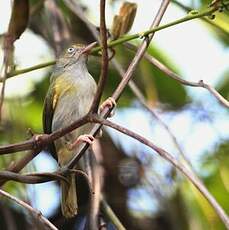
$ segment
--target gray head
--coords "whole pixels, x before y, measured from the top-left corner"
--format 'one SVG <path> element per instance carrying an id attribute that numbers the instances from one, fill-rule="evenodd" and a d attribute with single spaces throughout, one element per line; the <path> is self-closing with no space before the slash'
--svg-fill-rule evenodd
<path id="1" fill-rule="evenodd" d="M 57 61 L 56 65 L 56 69 L 58 72 L 58 69 L 62 69 L 63 72 L 65 68 L 70 68 L 74 65 L 82 64 L 85 65 L 89 54 L 91 50 L 91 49 L 98 43 L 94 42 L 90 44 L 86 46 L 87 45 L 79 44 L 73 44 L 71 47 L 67 48 L 59 58 Z"/>

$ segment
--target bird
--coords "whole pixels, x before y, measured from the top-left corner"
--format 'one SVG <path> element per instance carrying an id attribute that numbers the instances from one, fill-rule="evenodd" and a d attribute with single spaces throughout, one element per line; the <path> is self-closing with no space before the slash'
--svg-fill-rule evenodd
<path id="1" fill-rule="evenodd" d="M 88 45 L 78 44 L 74 44 L 63 52 L 57 60 L 57 61 L 50 79 L 50 85 L 45 98 L 43 112 L 43 128 L 45 134 L 49 134 L 70 124 L 88 113 L 92 104 L 97 89 L 97 85 L 94 79 L 88 71 L 87 66 L 87 62 L 88 56 L 91 50 L 97 44 L 95 42 Z M 77 151 L 80 142 L 86 142 L 90 144 L 94 141 L 94 137 L 87 134 L 92 126 L 92 124 L 87 124 L 80 127 L 60 138 L 56 140 L 47 147 L 49 151 L 58 162 L 59 166 L 62 167 L 69 162 Z M 78 210 L 76 184 L 76 177 L 74 173 L 67 176 L 68 183 L 60 181 L 61 191 L 61 208 L 63 216 L 67 218 L 71 218 L 78 214 Z M 81 165 L 85 163 L 85 155 L 80 159 Z"/>

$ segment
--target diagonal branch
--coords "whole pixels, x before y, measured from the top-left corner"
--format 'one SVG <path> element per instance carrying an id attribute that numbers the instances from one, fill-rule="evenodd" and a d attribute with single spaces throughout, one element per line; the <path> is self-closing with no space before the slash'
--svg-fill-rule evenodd
<path id="1" fill-rule="evenodd" d="M 229 108 L 229 101 L 227 100 L 221 95 L 211 86 L 208 84 L 203 82 L 203 80 L 201 80 L 198 82 L 194 82 L 188 81 L 184 79 L 180 76 L 171 70 L 166 66 L 158 60 L 149 54 L 145 52 L 144 57 L 144 58 L 163 72 L 169 77 L 175 80 L 184 85 L 194 87 L 199 87 L 207 89 L 221 104 L 227 108 Z M 138 48 L 133 45 L 129 43 L 127 43 L 126 46 L 127 47 L 132 50 L 136 50 Z"/>
<path id="2" fill-rule="evenodd" d="M 105 214 L 111 221 L 116 227 L 119 230 L 126 230 L 126 229 L 115 214 L 111 208 L 108 204 L 103 198 L 101 201 L 101 206 L 102 210 Z"/>
<path id="3" fill-rule="evenodd" d="M 157 114 L 147 103 L 143 94 L 136 84 L 135 84 L 131 79 L 128 84 L 133 93 L 139 101 L 144 108 L 155 118 L 162 127 L 166 130 L 178 151 L 181 157 L 186 163 L 187 165 L 191 165 L 190 164 L 188 160 L 178 142 L 176 138 L 172 132 L 169 127 Z M 113 58 L 112 63 L 116 69 L 119 73 L 119 74 L 123 79 L 124 73 L 124 71 L 121 65 L 114 59 Z M 145 58 L 145 55 L 148 53 L 145 53 L 144 56 Z"/>
<path id="4" fill-rule="evenodd" d="M 152 149 L 156 152 L 163 158 L 167 161 L 169 162 L 185 176 L 201 193 L 208 201 L 212 206 L 226 227 L 228 230 L 229 228 L 229 218 L 225 212 L 215 199 L 209 192 L 204 185 L 200 179 L 195 175 L 184 165 L 180 162 L 175 159 L 170 153 L 159 147 L 144 137 L 128 129 L 114 123 L 103 118 L 101 118 L 94 116 L 92 119 L 92 121 L 105 125 L 117 130 L 122 133 L 127 135 L 133 138 L 146 145 Z"/>
<path id="5" fill-rule="evenodd" d="M 117 101 L 121 95 L 124 89 L 128 83 L 131 78 L 133 73 L 144 54 L 150 42 L 153 37 L 154 33 L 150 35 L 145 37 L 137 53 L 128 68 L 124 76 L 124 77 L 117 87 L 112 96 L 113 99 Z M 151 29 L 158 26 L 165 12 L 170 1 L 168 0 L 164 0 L 161 5 L 156 15 L 152 24 Z M 89 146 L 89 144 L 81 144 L 83 145 L 79 146 L 79 150 L 77 154 L 71 159 L 66 166 L 66 168 L 72 169 L 84 153 Z M 96 136 L 102 126 L 99 124 L 95 124 L 90 133 L 91 135 Z M 105 107 L 101 113 L 101 117 L 107 118 L 110 113 L 112 110 L 112 108 L 109 108 Z"/>
<path id="6" fill-rule="evenodd" d="M 2 190 L 0 188 L 0 194 L 13 201 L 19 205 L 26 209 L 37 218 L 37 221 L 38 219 L 40 223 L 41 222 L 44 227 L 52 230 L 58 230 L 50 221 L 43 216 L 41 212 L 35 209 L 23 201 Z"/>

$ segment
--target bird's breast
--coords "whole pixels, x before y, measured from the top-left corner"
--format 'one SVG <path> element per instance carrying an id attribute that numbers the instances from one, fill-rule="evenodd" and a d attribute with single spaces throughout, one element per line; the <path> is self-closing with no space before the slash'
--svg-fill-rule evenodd
<path id="1" fill-rule="evenodd" d="M 55 92 L 53 100 L 53 106 L 55 106 L 52 127 L 52 131 L 66 126 L 87 114 L 93 101 L 96 89 L 96 84 L 93 78 L 90 76 L 84 79 L 70 80 L 66 79 L 62 80 L 62 79 L 56 81 L 54 88 L 54 92 Z"/>

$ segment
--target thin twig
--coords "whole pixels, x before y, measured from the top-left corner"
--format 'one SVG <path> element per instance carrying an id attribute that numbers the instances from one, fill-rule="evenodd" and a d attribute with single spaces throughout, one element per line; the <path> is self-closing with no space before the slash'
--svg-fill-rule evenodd
<path id="1" fill-rule="evenodd" d="M 100 37 L 102 49 L 101 71 L 100 76 L 97 87 L 97 90 L 92 103 L 89 114 L 90 113 L 97 113 L 102 94 L 107 80 L 108 68 L 108 62 L 107 39 L 107 33 L 105 16 L 106 8 L 106 0 L 100 0 Z M 100 181 L 100 171 L 97 164 L 96 160 L 92 155 L 90 162 L 91 165 L 88 170 L 89 171 L 88 176 L 89 174 L 89 182 L 91 182 L 94 194 L 91 194 L 91 198 L 89 214 L 88 223 L 88 229 L 91 230 L 96 230 L 98 227 L 97 223 L 100 203 L 101 184 Z M 93 158 L 94 160 L 91 159 Z"/>
<path id="2" fill-rule="evenodd" d="M 11 39 L 10 35 L 5 35 L 4 40 L 4 57 L 2 66 L 0 71 L 0 75 L 2 80 L 2 83 L 0 97 L 0 123 L 2 119 L 2 109 L 4 101 L 5 92 L 5 88 L 6 84 L 7 74 L 9 70 L 10 67 L 11 69 L 11 64 L 13 52 L 13 42 L 15 42 Z"/>
<path id="3" fill-rule="evenodd" d="M 47 62 L 39 64 L 26 68 L 19 70 L 14 71 L 12 72 L 7 75 L 7 79 L 15 76 L 27 73 L 33 71 L 43 68 L 48 67 L 54 65 L 55 65 L 56 61 L 50 61 L 48 62 Z M 2 80 L 2 78 L 0 78 L 0 83 Z"/>
<path id="4" fill-rule="evenodd" d="M 29 17 L 29 4 L 28 0 L 23 0 L 19 1 L 13 1 L 11 14 L 9 23 L 7 33 L 4 37 L 3 46 L 4 53 L 3 60 L 3 64 L 1 68 L 0 75 L 0 76 L 2 80 L 2 86 L 0 96 L 0 120 L 1 122 L 2 115 L 1 113 L 4 100 L 5 90 L 7 75 L 11 70 L 13 66 L 13 55 L 14 47 L 13 45 L 16 40 L 20 38 L 21 35 L 25 30 L 26 29 Z"/>
<path id="5" fill-rule="evenodd" d="M 24 174 L 24 175 L 8 171 L 0 171 L 0 178 L 6 180 L 4 181 L 8 181 L 10 180 L 22 183 L 31 184 L 45 183 L 50 181 L 57 180 L 61 180 L 66 182 L 67 184 L 68 182 L 65 177 L 61 175 L 61 172 L 57 171 L 58 172 L 48 173 L 34 173 Z"/>
<path id="6" fill-rule="evenodd" d="M 220 31 L 218 32 L 223 32 L 225 36 L 228 36 L 228 30 L 227 30 L 222 26 L 220 26 L 222 25 L 218 23 L 218 24 L 213 20 L 203 17 L 201 18 L 200 19 L 214 27 L 218 30 Z M 175 4 L 187 12 L 192 13 L 192 11 L 193 9 L 187 6 L 182 3 L 175 0 L 171 0 L 173 1 L 171 2 Z M 194 11 L 195 13 L 195 10 Z"/>
<path id="7" fill-rule="evenodd" d="M 102 49 L 102 55 L 101 72 L 98 84 L 96 93 L 91 107 L 90 110 L 95 113 L 97 112 L 99 103 L 105 86 L 107 77 L 108 69 L 108 60 L 107 41 L 107 33 L 105 17 L 105 0 L 100 0 L 100 37 Z"/>
<path id="8" fill-rule="evenodd" d="M 122 133 L 127 135 L 133 138 L 146 145 L 152 149 L 156 152 L 163 158 L 167 161 L 168 161 L 184 175 L 188 178 L 188 179 L 201 193 L 208 201 L 212 206 L 222 221 L 225 225 L 228 230 L 229 228 L 229 218 L 225 212 L 215 199 L 209 192 L 203 184 L 201 180 L 195 175 L 184 165 L 180 162 L 175 159 L 170 153 L 159 147 L 154 144 L 150 141 L 144 137 L 128 129 L 114 123 L 105 119 L 93 116 L 92 121 L 105 125 L 117 130 Z"/>
<path id="9" fill-rule="evenodd" d="M 183 152 L 183 151 L 178 142 L 177 139 L 172 132 L 169 127 L 158 115 L 147 103 L 144 96 L 141 91 L 138 87 L 134 82 L 130 80 L 128 84 L 133 93 L 138 99 L 142 106 L 155 118 L 162 127 L 166 130 L 178 151 L 181 157 L 186 163 L 188 165 L 190 165 L 189 161 Z M 122 67 L 116 60 L 117 59 L 113 59 L 112 62 L 112 63 L 116 69 L 118 71 L 120 76 L 123 77 L 124 75 L 124 71 Z M 144 58 L 146 54 L 145 52 L 144 56 Z"/>
<path id="10" fill-rule="evenodd" d="M 11 164 L 7 167 L 6 171 L 8 171 L 16 173 L 20 172 L 39 152 L 29 151 L 26 155 L 17 161 L 15 162 L 11 162 Z M 8 181 L 6 180 L 1 178 L 0 181 L 0 187 L 3 186 L 4 183 Z"/>
<path id="11" fill-rule="evenodd" d="M 54 230 L 58 230 L 50 221 L 43 216 L 41 212 L 35 209 L 23 201 L 2 190 L 0 188 L 0 194 L 15 202 L 19 205 L 26 209 L 38 219 L 43 225 L 49 229 Z"/>
<path id="12" fill-rule="evenodd" d="M 102 209 L 106 216 L 108 217 L 118 230 L 124 230 L 126 229 L 115 214 L 111 208 L 108 204 L 104 199 L 102 199 L 101 204 Z"/>
<path id="13" fill-rule="evenodd" d="M 227 108 L 229 108 L 229 101 L 228 101 L 216 91 L 213 87 L 208 84 L 203 82 L 203 80 L 201 80 L 198 82 L 194 82 L 188 81 L 182 78 L 182 77 L 175 73 L 162 63 L 158 60 L 152 56 L 147 53 L 145 53 L 144 56 L 144 58 L 163 72 L 169 77 L 175 80 L 184 85 L 188 86 L 205 88 L 206 89 L 224 106 Z M 134 45 L 130 44 L 126 44 L 127 47 L 131 49 L 135 49 L 136 51 L 136 47 Z"/>

